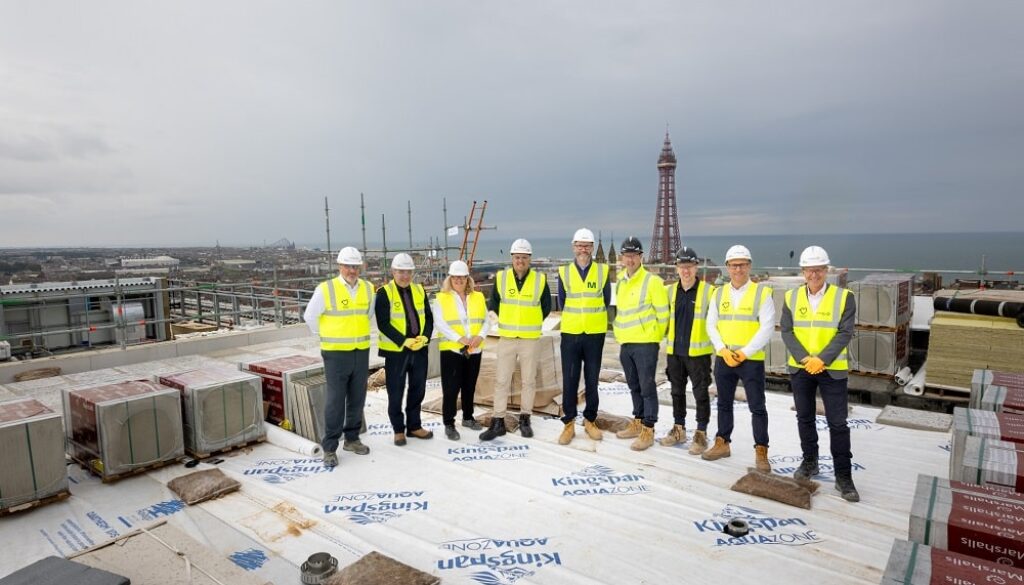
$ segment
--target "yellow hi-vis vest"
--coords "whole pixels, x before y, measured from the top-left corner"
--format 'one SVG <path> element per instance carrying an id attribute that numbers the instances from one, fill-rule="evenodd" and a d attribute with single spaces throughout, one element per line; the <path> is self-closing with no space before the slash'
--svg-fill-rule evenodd
<path id="1" fill-rule="evenodd" d="M 709 355 L 713 353 L 713 346 L 707 333 L 706 322 L 710 296 L 714 293 L 714 287 L 703 281 L 698 281 L 695 307 L 692 327 L 690 333 L 688 356 L 694 356 Z M 674 355 L 676 297 L 680 282 L 677 282 L 668 287 L 669 309 L 669 320 L 666 352 Z"/>
<path id="2" fill-rule="evenodd" d="M 613 325 L 615 338 L 618 343 L 660 343 L 664 336 L 669 319 L 666 289 L 661 278 L 648 272 L 642 265 L 634 275 L 626 280 L 619 279 L 616 284 L 616 315 Z"/>
<path id="3" fill-rule="evenodd" d="M 390 325 L 404 335 L 406 331 L 406 314 L 403 301 L 396 284 L 393 279 L 383 287 L 389 300 L 390 318 Z M 422 335 L 425 324 L 425 292 L 422 285 L 410 282 L 410 289 L 412 294 L 413 302 L 418 317 L 419 329 Z M 378 347 L 380 351 L 401 352 L 403 347 L 395 343 L 383 333 L 378 336 Z"/>
<path id="4" fill-rule="evenodd" d="M 442 314 L 442 318 L 453 331 L 461 337 L 470 338 L 479 335 L 487 316 L 486 302 L 483 293 L 475 291 L 467 296 L 466 309 L 468 324 L 468 332 L 460 316 L 455 292 L 439 292 L 436 298 Z M 450 341 L 444 337 L 439 344 L 440 351 L 449 350 L 459 352 L 465 346 L 455 341 Z M 481 342 L 480 349 L 485 346 Z"/>
<path id="5" fill-rule="evenodd" d="M 320 284 L 321 292 L 325 300 L 325 309 L 319 318 L 320 348 L 326 351 L 348 351 L 369 348 L 370 336 L 369 308 L 373 298 L 373 287 L 368 281 L 357 279 L 357 295 L 353 299 L 345 282 L 340 276 Z"/>
<path id="6" fill-rule="evenodd" d="M 787 293 L 785 298 L 786 304 L 793 316 L 793 331 L 796 338 L 807 352 L 812 356 L 816 356 L 827 347 L 837 333 L 839 325 L 850 291 L 833 285 L 828 285 L 816 311 L 812 311 L 810 304 L 806 284 Z M 847 348 L 844 347 L 842 351 L 832 363 L 826 365 L 826 369 L 846 371 L 848 367 Z M 787 364 L 797 368 L 802 367 L 791 354 Z"/>
<path id="7" fill-rule="evenodd" d="M 562 310 L 561 331 L 568 334 L 603 334 L 607 332 L 608 326 L 607 310 L 604 300 L 603 291 L 609 276 L 607 265 L 602 263 L 592 263 L 585 280 L 580 275 L 574 262 L 560 268 L 559 272 L 565 295 L 565 304 Z"/>
<path id="8" fill-rule="evenodd" d="M 717 328 L 723 342 L 729 349 L 738 350 L 743 348 L 754 336 L 758 332 L 760 325 L 758 316 L 761 303 L 766 302 L 771 302 L 772 289 L 766 285 L 750 283 L 738 306 L 732 304 L 731 290 L 727 291 L 731 285 L 727 284 L 716 290 L 714 301 L 718 308 L 718 319 Z M 746 358 L 762 362 L 766 356 L 763 349 Z"/>
<path id="9" fill-rule="evenodd" d="M 500 295 L 499 318 L 499 333 L 501 337 L 530 339 L 539 338 L 542 333 L 543 315 L 541 307 L 541 296 L 546 280 L 546 276 L 531 268 L 520 290 L 517 290 L 513 268 L 498 272 L 496 285 Z"/>

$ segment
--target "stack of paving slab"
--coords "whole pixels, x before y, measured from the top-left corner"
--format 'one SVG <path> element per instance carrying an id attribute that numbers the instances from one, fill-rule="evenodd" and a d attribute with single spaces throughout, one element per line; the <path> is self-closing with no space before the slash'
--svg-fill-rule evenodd
<path id="1" fill-rule="evenodd" d="M 0 470 L 0 513 L 66 493 L 68 489 L 64 443 L 64 435 L 60 415 L 34 399 L 22 398 L 0 403 Z"/>
<path id="2" fill-rule="evenodd" d="M 885 572 L 881 581 L 881 585 L 929 585 L 939 583 L 948 583 L 962 585 L 990 585 L 994 583 L 1024 583 L 1024 570 L 1013 568 L 997 562 L 993 562 L 916 543 L 897 539 L 893 545 Z"/>
<path id="3" fill-rule="evenodd" d="M 972 377 L 970 403 L 971 408 L 1011 414 L 1024 415 L 1024 373 L 1018 372 L 1008 372 L 985 369 L 975 369 Z"/>
<path id="4" fill-rule="evenodd" d="M 954 408 L 954 414 L 950 469 L 955 471 L 950 476 L 961 476 L 954 470 L 959 470 L 963 467 L 967 453 L 967 438 L 971 436 L 996 441 L 1002 441 L 1020 444 L 1024 444 L 1024 415 L 1005 414 L 982 410 L 962 408 Z M 980 457 L 975 453 L 974 462 Z"/>
<path id="5" fill-rule="evenodd" d="M 949 477 L 954 480 L 985 486 L 996 487 L 1024 492 L 1024 444 L 972 436 L 967 436 L 964 440 L 964 444 L 960 461 L 955 461 L 951 455 Z"/>
<path id="6" fill-rule="evenodd" d="M 893 376 L 909 363 L 910 345 L 909 327 L 913 316 L 913 293 L 914 275 L 884 273 L 867 275 L 864 279 L 850 283 L 850 288 L 856 301 L 857 312 L 856 331 L 849 347 L 850 369 L 861 373 L 888 376 Z"/>
<path id="7" fill-rule="evenodd" d="M 244 361 L 239 363 L 239 369 L 259 376 L 262 380 L 263 399 L 266 412 L 266 421 L 279 426 L 285 421 L 292 421 L 295 417 L 293 406 L 287 399 L 286 388 L 295 381 L 324 374 L 324 366 L 320 358 L 297 354 L 254 361 Z"/>
<path id="8" fill-rule="evenodd" d="M 315 443 L 320 443 L 325 433 L 325 423 L 324 416 L 326 405 L 326 376 L 321 375 L 294 380 L 286 389 L 286 398 L 293 407 L 293 432 Z"/>

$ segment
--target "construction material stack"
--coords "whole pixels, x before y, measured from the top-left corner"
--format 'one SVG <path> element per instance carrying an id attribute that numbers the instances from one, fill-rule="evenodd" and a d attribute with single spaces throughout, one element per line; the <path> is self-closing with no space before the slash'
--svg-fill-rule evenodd
<path id="1" fill-rule="evenodd" d="M 286 389 L 295 381 L 324 374 L 322 359 L 303 355 L 290 355 L 281 357 L 249 362 L 241 362 L 239 366 L 241 370 L 259 376 L 262 380 L 262 389 L 266 421 L 272 424 L 290 428 L 295 417 L 292 404 L 288 401 Z"/>
<path id="2" fill-rule="evenodd" d="M 867 275 L 864 279 L 851 283 L 849 288 L 853 292 L 857 307 L 857 326 L 848 350 L 850 369 L 859 373 L 892 377 L 904 367 L 908 365 L 910 353 L 910 342 L 909 327 L 913 314 L 913 297 L 914 275 L 884 273 Z"/>
<path id="3" fill-rule="evenodd" d="M 323 374 L 296 380 L 287 386 L 286 391 L 287 400 L 293 405 L 293 432 L 317 444 L 321 441 L 325 433 L 325 425 L 324 416 L 326 405 L 326 378 Z"/>
<path id="4" fill-rule="evenodd" d="M 971 408 L 1000 412 L 1011 414 L 1024 415 L 1024 373 L 999 371 L 987 369 L 976 369 L 972 375 L 970 403 Z"/>
<path id="5" fill-rule="evenodd" d="M 59 499 L 68 494 L 68 482 L 61 416 L 34 399 L 25 398 L 0 403 L 0 470 L 0 516 L 12 511 Z"/>

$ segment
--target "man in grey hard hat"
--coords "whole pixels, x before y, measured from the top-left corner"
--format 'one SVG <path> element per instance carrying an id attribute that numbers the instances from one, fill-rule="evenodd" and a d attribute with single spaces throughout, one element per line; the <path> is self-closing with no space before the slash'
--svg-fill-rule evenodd
<path id="1" fill-rule="evenodd" d="M 859 494 L 852 479 L 852 458 L 848 423 L 847 372 L 848 368 L 847 349 L 855 330 L 856 301 L 850 291 L 826 282 L 830 260 L 826 251 L 819 246 L 809 246 L 800 255 L 800 265 L 806 284 L 786 293 L 780 325 L 783 339 L 789 353 L 788 364 L 803 457 L 803 461 L 794 474 L 796 479 L 808 479 L 820 473 L 818 462 L 818 435 L 816 427 L 816 393 L 820 392 L 828 425 L 835 477 L 835 487 L 844 499 L 851 502 L 859 502 Z"/>
<path id="2" fill-rule="evenodd" d="M 337 449 L 340 438 L 344 434 L 344 450 L 361 455 L 369 454 L 369 448 L 358 440 L 367 385 L 370 337 L 370 319 L 373 313 L 373 286 L 367 281 L 359 278 L 362 262 L 362 255 L 355 247 L 344 247 L 337 256 L 340 276 L 319 284 L 302 316 L 311 332 L 319 338 L 327 385 L 325 412 L 325 434 L 322 441 L 324 467 L 333 467 L 338 464 Z"/>

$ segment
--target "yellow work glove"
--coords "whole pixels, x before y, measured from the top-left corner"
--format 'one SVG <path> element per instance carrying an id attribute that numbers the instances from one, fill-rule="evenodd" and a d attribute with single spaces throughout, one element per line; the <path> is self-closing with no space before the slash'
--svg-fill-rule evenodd
<path id="1" fill-rule="evenodd" d="M 818 357 L 814 356 L 810 356 L 803 361 L 805 370 L 810 374 L 815 375 L 821 373 L 825 368 L 824 362 Z"/>
<path id="2" fill-rule="evenodd" d="M 718 354 L 725 362 L 729 367 L 736 367 L 739 363 L 735 359 L 733 351 L 728 348 L 724 348 L 719 350 Z"/>
<path id="3" fill-rule="evenodd" d="M 747 359 L 747 357 L 744 352 L 740 350 L 737 350 L 733 352 L 734 354 L 734 358 L 738 366 L 740 364 Z"/>
<path id="4" fill-rule="evenodd" d="M 420 343 L 422 345 L 430 344 L 429 343 L 430 339 L 425 336 L 421 335 L 416 338 Z"/>
<path id="5" fill-rule="evenodd" d="M 418 342 L 418 338 L 407 338 L 403 343 L 403 347 L 410 350 L 414 351 L 417 349 L 416 346 Z"/>

